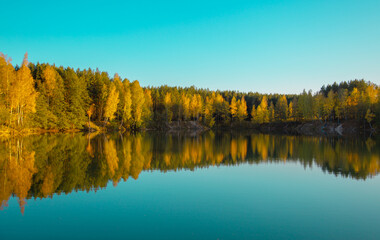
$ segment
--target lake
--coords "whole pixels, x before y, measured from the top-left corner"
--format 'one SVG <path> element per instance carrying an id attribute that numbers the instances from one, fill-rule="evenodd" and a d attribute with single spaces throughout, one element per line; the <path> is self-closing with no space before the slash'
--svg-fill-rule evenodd
<path id="1" fill-rule="evenodd" d="M 0 144 L 0 239 L 380 239 L 380 144 L 377 138 L 340 138 L 270 135 L 253 133 L 217 132 L 210 131 L 199 135 L 184 134 L 142 133 L 126 135 L 111 135 L 61 134 L 33 136 L 4 140 Z"/>

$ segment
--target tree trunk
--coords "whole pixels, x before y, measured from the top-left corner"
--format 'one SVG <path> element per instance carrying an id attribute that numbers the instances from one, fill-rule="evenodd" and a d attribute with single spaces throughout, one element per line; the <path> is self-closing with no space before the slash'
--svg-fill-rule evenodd
<path id="1" fill-rule="evenodd" d="M 88 123 L 89 133 L 90 131 L 90 114 L 88 117 Z"/>

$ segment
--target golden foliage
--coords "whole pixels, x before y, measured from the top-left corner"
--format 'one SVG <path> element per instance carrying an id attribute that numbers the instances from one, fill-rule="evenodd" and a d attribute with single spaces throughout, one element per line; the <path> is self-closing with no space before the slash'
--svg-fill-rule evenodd
<path id="1" fill-rule="evenodd" d="M 143 107 L 145 102 L 145 98 L 143 90 L 137 80 L 135 80 L 131 85 L 132 106 L 131 110 L 132 114 L 132 116 L 133 124 L 135 128 L 139 128 L 142 124 L 142 115 Z"/>
<path id="2" fill-rule="evenodd" d="M 119 102 L 119 94 L 116 89 L 115 84 L 111 84 L 110 91 L 110 92 L 107 99 L 104 116 L 105 116 L 107 120 L 111 120 L 116 116 L 114 115 L 117 109 L 117 106 Z"/>

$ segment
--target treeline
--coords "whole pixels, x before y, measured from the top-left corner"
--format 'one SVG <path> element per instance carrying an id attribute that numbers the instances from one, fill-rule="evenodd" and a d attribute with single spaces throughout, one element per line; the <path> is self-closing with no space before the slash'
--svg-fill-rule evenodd
<path id="1" fill-rule="evenodd" d="M 218 126 L 243 126 L 275 122 L 298 121 L 298 122 L 315 120 L 328 121 L 357 120 L 369 125 L 372 129 L 372 123 L 380 121 L 380 89 L 378 85 L 362 80 L 355 80 L 338 84 L 323 86 L 320 91 L 314 94 L 310 91 L 297 95 L 262 94 L 250 92 L 244 93 L 233 91 L 213 91 L 206 89 L 171 87 L 166 86 L 156 87 L 141 87 L 138 81 L 130 81 L 115 74 L 112 79 L 107 72 L 102 72 L 97 69 L 77 70 L 46 64 L 38 64 L 29 63 L 26 54 L 20 67 L 14 67 L 7 56 L 0 54 L 0 126 L 13 129 L 34 128 L 65 130 L 99 126 L 127 130 L 136 130 L 142 128 L 160 128 L 173 121 L 196 121 L 209 127 Z"/>
<path id="2" fill-rule="evenodd" d="M 95 191 L 106 187 L 110 180 L 115 185 L 130 178 L 137 179 L 142 171 L 160 170 L 164 172 L 185 169 L 191 170 L 211 166 L 234 165 L 247 163 L 252 164 L 288 162 L 299 163 L 306 168 L 316 166 L 324 171 L 338 176 L 349 177 L 356 179 L 364 179 L 378 175 L 380 171 L 380 152 L 379 142 L 369 137 L 366 141 L 356 138 L 330 138 L 268 135 L 262 134 L 234 134 L 209 131 L 204 134 L 194 137 L 180 135 L 139 133 L 107 136 L 103 134 L 94 135 L 70 134 L 37 135 L 21 138 L 11 138 L 0 144 L 0 210 L 5 207 L 11 196 L 17 196 L 22 212 L 27 199 L 53 197 L 54 194 L 68 194 L 73 191 Z"/>

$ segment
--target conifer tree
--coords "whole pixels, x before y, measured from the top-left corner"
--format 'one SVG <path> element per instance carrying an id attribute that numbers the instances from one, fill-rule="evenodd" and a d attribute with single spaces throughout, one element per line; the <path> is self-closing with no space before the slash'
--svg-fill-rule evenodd
<path id="1" fill-rule="evenodd" d="M 325 120 L 327 120 L 330 116 L 332 113 L 332 112 L 334 109 L 335 95 L 333 91 L 331 89 L 328 93 L 328 97 L 324 99 L 323 110 L 323 115 Z"/>
<path id="2" fill-rule="evenodd" d="M 348 90 L 346 89 L 339 89 L 338 92 L 336 102 L 334 109 L 338 122 L 342 117 L 346 118 L 347 116 L 347 102 Z"/>
<path id="3" fill-rule="evenodd" d="M 51 98 L 53 96 L 55 88 L 56 88 L 56 83 L 57 73 L 53 67 L 49 65 L 47 65 L 45 69 L 43 71 L 43 75 L 44 83 L 43 87 L 46 91 L 46 93 L 48 100 L 48 106 L 49 104 L 49 98 Z"/>
<path id="4" fill-rule="evenodd" d="M 90 100 L 87 89 L 87 84 L 85 79 L 83 76 L 79 77 L 74 70 L 70 68 L 60 69 L 58 71 L 62 78 L 66 89 L 65 94 L 67 105 L 67 118 L 71 129 L 72 128 L 80 128 L 87 123 L 86 111 L 88 110 Z"/>
<path id="5" fill-rule="evenodd" d="M 268 109 L 267 116 L 268 114 L 267 118 L 267 122 L 274 122 L 276 120 L 275 115 L 275 108 L 273 102 L 271 101 Z"/>
<path id="6" fill-rule="evenodd" d="M 215 94 L 214 93 L 212 94 L 213 100 L 213 108 L 216 122 L 219 123 L 223 122 L 221 121 L 226 121 L 228 120 L 229 110 L 229 106 L 228 102 L 224 100 L 223 96 L 219 93 Z"/>
<path id="7" fill-rule="evenodd" d="M 298 109 L 300 117 L 304 120 L 312 120 L 313 118 L 313 98 L 311 90 L 310 90 L 306 93 L 305 89 L 304 91 L 303 89 L 303 93 L 299 96 L 298 101 Z"/>
<path id="8" fill-rule="evenodd" d="M 320 94 L 316 94 L 313 99 L 313 109 L 314 119 L 318 119 L 319 120 L 323 119 L 324 115 L 324 108 L 325 98 L 323 94 L 319 93 Z"/>
<path id="9" fill-rule="evenodd" d="M 254 104 L 253 104 L 251 112 L 251 121 L 255 123 L 257 122 L 257 117 L 256 114 L 257 116 L 256 109 L 256 108 Z"/>

